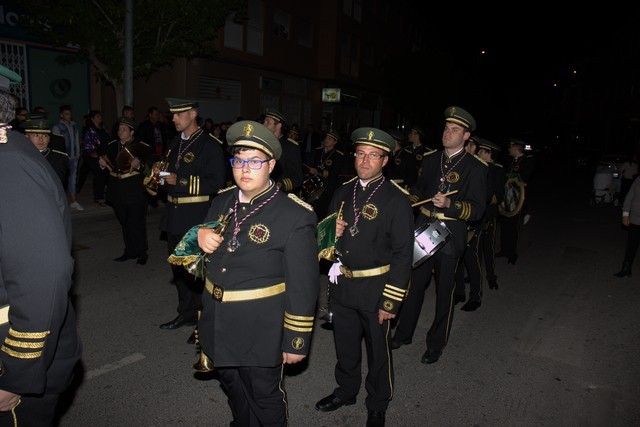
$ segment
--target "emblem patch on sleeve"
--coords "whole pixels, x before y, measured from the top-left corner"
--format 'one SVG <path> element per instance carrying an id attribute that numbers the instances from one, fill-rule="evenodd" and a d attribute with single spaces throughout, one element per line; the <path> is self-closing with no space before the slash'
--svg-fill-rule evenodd
<path id="1" fill-rule="evenodd" d="M 386 300 L 383 303 L 383 307 L 386 311 L 390 311 L 393 310 L 394 306 L 394 304 L 392 301 Z"/>
<path id="2" fill-rule="evenodd" d="M 293 339 L 291 343 L 292 347 L 296 350 L 301 350 L 304 346 L 304 339 L 300 337 L 297 337 Z"/>

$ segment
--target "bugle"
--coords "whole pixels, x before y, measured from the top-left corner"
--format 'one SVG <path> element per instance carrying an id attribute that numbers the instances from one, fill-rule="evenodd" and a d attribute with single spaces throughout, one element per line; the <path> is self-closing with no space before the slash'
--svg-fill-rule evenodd
<path id="1" fill-rule="evenodd" d="M 157 196 L 158 186 L 162 184 L 162 178 L 160 174 L 162 172 L 167 172 L 169 165 L 169 156 L 171 152 L 170 148 L 160 161 L 156 164 L 158 171 L 156 174 L 155 168 L 150 171 L 150 175 L 144 178 L 143 184 L 146 190 L 152 195 Z"/>

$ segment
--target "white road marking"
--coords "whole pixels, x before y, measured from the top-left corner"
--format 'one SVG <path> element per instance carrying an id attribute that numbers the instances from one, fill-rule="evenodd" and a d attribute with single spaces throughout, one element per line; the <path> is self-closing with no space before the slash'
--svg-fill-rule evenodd
<path id="1" fill-rule="evenodd" d="M 145 355 L 138 353 L 134 353 L 114 363 L 107 364 L 95 369 L 89 371 L 85 373 L 84 380 L 89 380 L 99 376 L 121 368 L 125 366 L 136 362 L 145 359 Z"/>

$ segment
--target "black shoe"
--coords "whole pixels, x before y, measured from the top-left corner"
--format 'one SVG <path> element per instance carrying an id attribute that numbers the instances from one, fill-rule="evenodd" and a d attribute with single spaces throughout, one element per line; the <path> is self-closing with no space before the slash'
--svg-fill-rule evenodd
<path id="1" fill-rule="evenodd" d="M 426 364 L 432 364 L 438 361 L 439 358 L 442 354 L 442 350 L 436 351 L 427 350 L 423 355 L 421 359 L 421 363 Z"/>
<path id="2" fill-rule="evenodd" d="M 187 340 L 187 344 L 195 344 L 196 340 L 196 330 L 194 330 Z"/>
<path id="3" fill-rule="evenodd" d="M 499 258 L 500 257 L 507 257 L 507 254 L 505 252 L 501 251 L 495 254 L 495 257 Z"/>
<path id="4" fill-rule="evenodd" d="M 498 286 L 497 281 L 490 281 L 489 284 L 489 289 L 498 289 Z"/>
<path id="5" fill-rule="evenodd" d="M 125 254 L 123 254 L 123 255 L 114 259 L 114 261 L 121 262 L 128 261 L 126 260 L 137 258 L 135 257 L 129 256 Z"/>
<path id="6" fill-rule="evenodd" d="M 626 277 L 631 277 L 631 264 L 628 262 L 624 262 L 622 268 L 619 272 L 614 274 L 614 276 L 621 278 Z"/>
<path id="7" fill-rule="evenodd" d="M 160 327 L 162 329 L 175 329 L 179 328 L 183 326 L 193 326 L 198 322 L 194 319 L 188 319 L 182 316 L 183 315 L 178 315 L 176 318 L 169 322 L 161 324 Z"/>
<path id="8" fill-rule="evenodd" d="M 470 300 L 461 308 L 462 311 L 466 311 L 471 312 L 469 311 L 474 311 L 481 306 L 481 302 L 480 301 L 476 301 Z"/>
<path id="9" fill-rule="evenodd" d="M 366 427 L 384 427 L 385 423 L 385 411 L 370 411 L 372 410 L 368 411 L 368 419 L 367 417 Z"/>
<path id="10" fill-rule="evenodd" d="M 466 301 L 466 297 L 463 295 L 455 295 L 453 300 L 454 304 L 455 305 L 459 303 L 462 303 Z"/>
<path id="11" fill-rule="evenodd" d="M 344 400 L 336 396 L 332 393 L 324 398 L 317 402 L 315 406 L 316 410 L 323 412 L 329 412 L 338 409 L 343 406 L 347 406 L 352 405 L 356 403 L 356 399 L 354 396 L 353 398 Z"/>
<path id="12" fill-rule="evenodd" d="M 515 256 L 508 258 L 508 264 L 510 264 L 515 265 L 518 257 L 516 254 Z"/>
<path id="13" fill-rule="evenodd" d="M 411 339 L 403 341 L 397 340 L 394 338 L 392 338 L 390 344 L 390 348 L 393 350 L 397 349 L 404 345 L 407 345 L 412 343 L 412 341 Z"/>
<path id="14" fill-rule="evenodd" d="M 141 265 L 145 265 L 146 264 L 148 259 L 148 255 L 146 254 L 137 258 L 137 264 Z"/>

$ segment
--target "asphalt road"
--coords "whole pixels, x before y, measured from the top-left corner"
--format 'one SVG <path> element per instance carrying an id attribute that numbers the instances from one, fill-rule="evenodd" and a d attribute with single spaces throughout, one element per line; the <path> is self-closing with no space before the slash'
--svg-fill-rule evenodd
<path id="1" fill-rule="evenodd" d="M 620 225 L 619 209 L 612 206 L 590 206 L 587 185 L 581 191 L 563 177 L 561 182 L 540 182 L 532 203 L 533 219 L 522 231 L 518 265 L 507 265 L 504 258 L 498 259 L 499 290 L 485 290 L 481 309 L 468 313 L 456 309 L 448 346 L 438 363 L 424 366 L 419 360 L 425 349 L 424 338 L 434 312 L 434 285 L 429 288 L 413 344 L 394 350 L 395 394 L 387 412 L 387 426 L 640 426 L 640 330 L 640 266 L 632 279 L 618 279 L 611 275 L 620 268 L 626 236 Z M 148 211 L 149 261 L 146 266 L 111 261 L 122 253 L 121 232 L 112 210 L 93 206 L 73 214 L 77 269 L 74 297 L 84 349 L 81 373 L 67 397 L 68 407 L 61 420 L 61 426 L 225 426 L 231 421 L 231 410 L 216 378 L 195 378 L 191 365 L 197 360 L 194 347 L 186 344 L 190 329 L 159 330 L 158 325 L 176 316 L 177 293 L 169 282 L 170 270 L 166 260 L 166 242 L 160 240 L 158 226 L 162 208 Z M 285 384 L 288 393 L 290 426 L 357 426 L 365 424 L 364 387 L 356 404 L 330 413 L 319 413 L 313 408 L 316 401 L 333 391 L 335 355 L 332 332 L 316 327 L 310 356 L 304 364 L 288 371 Z"/>

